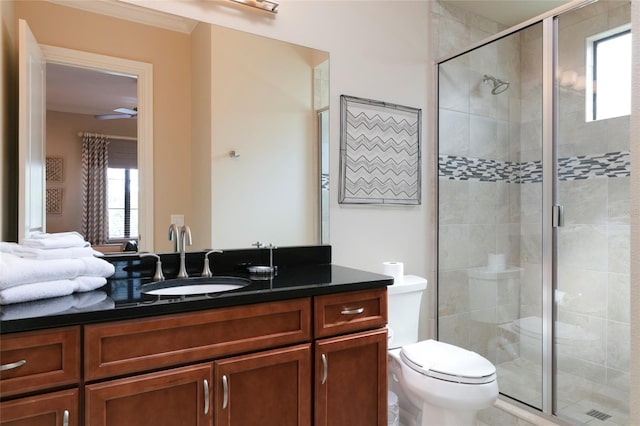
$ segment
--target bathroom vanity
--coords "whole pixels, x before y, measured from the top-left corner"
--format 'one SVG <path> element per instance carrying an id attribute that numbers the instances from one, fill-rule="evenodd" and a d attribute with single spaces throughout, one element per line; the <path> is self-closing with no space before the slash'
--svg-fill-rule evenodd
<path id="1" fill-rule="evenodd" d="M 113 258 L 117 272 L 103 290 L 114 300 L 112 308 L 79 310 L 53 315 L 28 317 L 1 322 L 0 351 L 0 424 L 91 425 L 313 425 L 386 425 L 387 371 L 387 303 L 386 286 L 393 283 L 390 277 L 330 264 L 330 246 L 309 248 L 281 249 L 276 253 L 277 275 L 270 279 L 251 280 L 249 286 L 228 292 L 184 297 L 146 297 L 140 291 L 149 281 L 151 261 L 134 256 Z M 263 262 L 263 250 L 239 250 L 213 256 L 214 274 L 241 274 L 239 267 Z M 202 267 L 203 253 L 189 253 L 187 269 L 192 272 Z M 161 256 L 171 274 L 174 253 Z"/>

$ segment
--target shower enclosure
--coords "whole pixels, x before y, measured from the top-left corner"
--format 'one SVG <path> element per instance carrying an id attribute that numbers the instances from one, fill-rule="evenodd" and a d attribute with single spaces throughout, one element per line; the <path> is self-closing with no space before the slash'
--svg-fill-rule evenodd
<path id="1" fill-rule="evenodd" d="M 481 353 L 496 365 L 501 394 L 550 415 L 581 424 L 600 418 L 614 424 L 627 424 L 629 406 L 629 221 L 630 199 L 629 124 L 631 80 L 630 1 L 604 1 L 573 3 L 506 31 L 438 63 L 438 339 Z"/>

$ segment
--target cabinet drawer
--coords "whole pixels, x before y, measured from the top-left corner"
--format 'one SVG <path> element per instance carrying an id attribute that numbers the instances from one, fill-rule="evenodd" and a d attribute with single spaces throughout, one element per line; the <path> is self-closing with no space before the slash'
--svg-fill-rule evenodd
<path id="1" fill-rule="evenodd" d="M 369 290 L 347 293 L 332 294 L 314 297 L 315 324 L 315 336 L 319 338 L 379 327 L 387 324 L 387 297 L 386 288 Z"/>
<path id="2" fill-rule="evenodd" d="M 78 384 L 80 375 L 80 327 L 4 335 L 0 337 L 0 362 L 2 366 L 0 373 L 0 396 L 4 397 L 72 384 Z"/>
<path id="3" fill-rule="evenodd" d="M 217 309 L 192 313 L 85 326 L 84 332 L 85 364 L 85 381 L 150 370 L 191 362 L 211 359 L 223 356 L 309 341 L 311 337 L 311 302 L 309 298 Z"/>

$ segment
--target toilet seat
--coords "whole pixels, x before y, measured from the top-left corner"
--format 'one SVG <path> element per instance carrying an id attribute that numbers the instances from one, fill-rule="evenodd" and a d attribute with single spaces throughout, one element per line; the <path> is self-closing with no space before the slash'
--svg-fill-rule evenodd
<path id="1" fill-rule="evenodd" d="M 496 380 L 496 369 L 492 363 L 477 353 L 449 344 L 433 340 L 423 341 L 403 346 L 400 352 L 400 357 L 405 364 L 415 371 L 426 376 L 451 382 L 467 384 L 483 384 L 490 383 Z"/>

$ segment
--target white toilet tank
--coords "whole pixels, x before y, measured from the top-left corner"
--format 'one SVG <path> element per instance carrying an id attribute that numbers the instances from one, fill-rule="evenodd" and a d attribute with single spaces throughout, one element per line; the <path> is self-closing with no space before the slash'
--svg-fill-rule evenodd
<path id="1" fill-rule="evenodd" d="M 420 308 L 423 294 L 427 287 L 427 280 L 421 277 L 410 275 L 405 275 L 402 280 L 396 280 L 392 286 L 387 287 L 388 299 L 388 317 L 389 339 L 389 349 L 398 348 L 404 345 L 417 342 L 418 340 L 418 332 Z"/>

